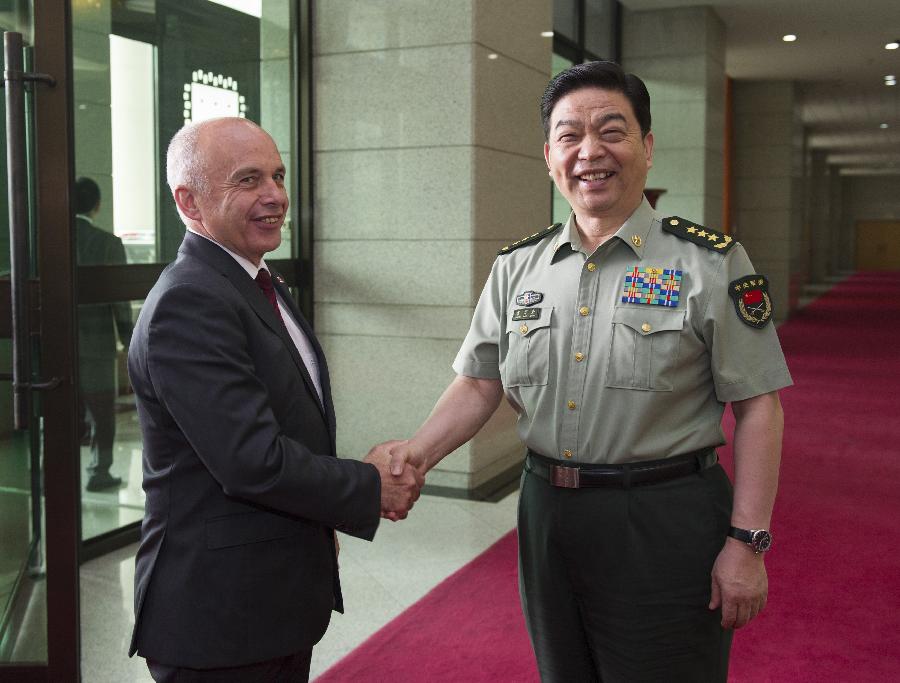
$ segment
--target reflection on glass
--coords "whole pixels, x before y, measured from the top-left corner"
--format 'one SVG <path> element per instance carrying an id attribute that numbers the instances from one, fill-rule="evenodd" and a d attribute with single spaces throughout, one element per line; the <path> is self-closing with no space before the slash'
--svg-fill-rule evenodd
<path id="1" fill-rule="evenodd" d="M 175 258 L 185 232 L 166 183 L 165 154 L 168 141 L 185 122 L 221 115 L 241 115 L 262 125 L 274 138 L 288 170 L 290 192 L 294 155 L 295 87 L 292 75 L 292 0 L 252 0 L 123 2 L 100 0 L 72 5 L 73 29 L 76 175 L 93 179 L 102 198 L 96 210 L 84 206 L 76 223 L 76 245 L 82 274 L 102 265 L 168 263 Z M 85 424 L 80 452 L 84 486 L 82 493 L 82 534 L 85 540 L 140 520 L 143 514 L 141 438 L 126 370 L 127 346 L 139 303 L 125 302 L 114 282 L 101 303 L 79 304 L 79 357 Z M 281 246 L 268 258 L 290 258 L 293 254 L 292 215 L 287 216 Z M 300 205 L 296 197 L 291 196 L 291 215 Z M 89 253 L 91 241 L 98 251 Z"/>
<path id="2" fill-rule="evenodd" d="M 130 343 L 133 327 L 130 308 L 126 301 L 79 306 L 78 320 L 79 343 L 80 411 L 82 417 L 82 443 L 90 446 L 91 461 L 88 467 L 85 487 L 87 491 L 96 492 L 117 489 L 123 480 L 110 472 L 113 461 L 113 444 L 115 437 L 115 407 L 117 395 L 117 368 L 118 342 L 126 349 Z M 75 231 L 77 250 L 77 262 L 78 266 L 121 265 L 127 263 L 122 239 L 93 223 L 101 207 L 100 187 L 91 178 L 81 177 L 76 182 L 74 195 L 76 210 Z"/>
<path id="3" fill-rule="evenodd" d="M 141 301 L 79 305 L 79 365 L 85 420 L 80 452 L 81 465 L 87 476 L 83 477 L 82 508 L 82 537 L 88 539 L 143 519 L 144 497 L 142 487 L 141 438 L 137 415 L 126 369 L 127 342 L 131 334 L 131 321 L 136 320 Z M 94 343 L 97 350 L 83 351 L 85 342 Z M 92 414 L 92 406 L 98 406 L 96 414 Z"/>
<path id="4" fill-rule="evenodd" d="M 571 211 L 570 206 L 565 198 L 559 191 L 551 179 L 552 193 L 552 217 L 551 219 L 553 223 L 565 223 Z M 573 66 L 573 62 L 555 53 L 552 56 L 551 69 L 553 77 L 569 67 Z"/>

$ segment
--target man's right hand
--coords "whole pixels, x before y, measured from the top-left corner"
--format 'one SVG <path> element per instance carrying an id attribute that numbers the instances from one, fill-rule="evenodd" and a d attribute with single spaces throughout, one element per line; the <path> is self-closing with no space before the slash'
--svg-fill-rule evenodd
<path id="1" fill-rule="evenodd" d="M 392 445 L 402 443 L 396 440 L 372 448 L 365 458 L 363 462 L 371 463 L 378 469 L 381 480 L 381 513 L 382 517 L 395 521 L 406 518 L 409 511 L 419 497 L 421 488 L 424 483 L 424 477 L 415 467 L 408 465 L 402 468 L 400 474 L 395 475 L 391 471 L 392 460 L 389 449 Z"/>

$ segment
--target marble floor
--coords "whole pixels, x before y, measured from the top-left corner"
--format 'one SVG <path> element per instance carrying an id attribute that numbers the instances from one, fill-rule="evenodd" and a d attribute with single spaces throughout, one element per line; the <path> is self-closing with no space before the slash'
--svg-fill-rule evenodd
<path id="1" fill-rule="evenodd" d="M 494 503 L 422 496 L 407 520 L 395 523 L 383 521 L 374 542 L 370 543 L 342 535 L 340 562 L 346 614 L 333 613 L 332 622 L 324 638 L 314 649 L 311 674 L 313 680 L 378 629 L 420 598 L 441 581 L 475 557 L 515 526 L 518 495 L 517 490 Z M 133 622 L 132 599 L 134 545 L 83 564 L 81 572 L 82 648 L 82 672 L 85 683 L 111 683 L 152 681 L 142 659 L 126 657 Z"/>

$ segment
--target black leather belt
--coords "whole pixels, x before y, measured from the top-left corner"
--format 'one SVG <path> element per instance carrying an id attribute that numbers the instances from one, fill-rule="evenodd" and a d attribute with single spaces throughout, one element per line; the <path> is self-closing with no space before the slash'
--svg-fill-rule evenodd
<path id="1" fill-rule="evenodd" d="M 706 448 L 685 454 L 662 459 L 614 465 L 583 464 L 577 465 L 568 465 L 528 450 L 525 465 L 526 471 L 534 473 L 556 487 L 576 489 L 590 487 L 629 488 L 633 486 L 653 484 L 685 476 L 715 465 L 719 461 L 714 448 Z"/>

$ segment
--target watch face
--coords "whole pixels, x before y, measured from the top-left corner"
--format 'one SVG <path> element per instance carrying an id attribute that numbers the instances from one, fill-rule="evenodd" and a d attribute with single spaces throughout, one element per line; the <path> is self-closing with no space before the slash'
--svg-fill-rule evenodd
<path id="1" fill-rule="evenodd" d="M 771 534 L 765 530 L 756 530 L 752 533 L 752 537 L 750 543 L 751 547 L 758 553 L 766 552 L 770 548 L 772 541 Z"/>

